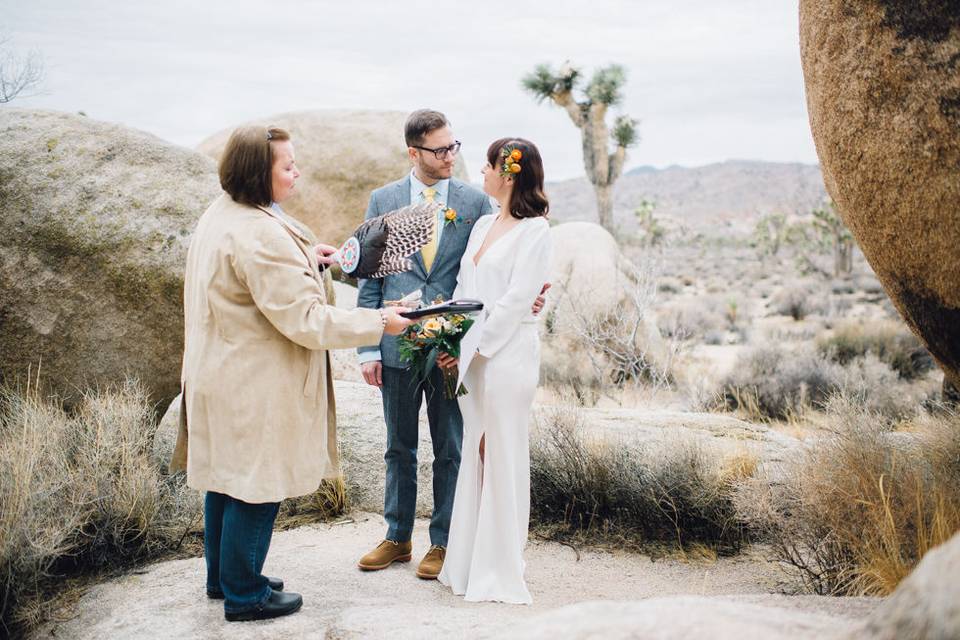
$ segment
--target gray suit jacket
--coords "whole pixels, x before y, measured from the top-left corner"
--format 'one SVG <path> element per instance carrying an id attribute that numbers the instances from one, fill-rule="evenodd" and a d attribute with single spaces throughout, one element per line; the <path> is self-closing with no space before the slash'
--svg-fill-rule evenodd
<path id="1" fill-rule="evenodd" d="M 412 257 L 413 267 L 411 271 L 378 279 L 359 280 L 358 307 L 380 308 L 384 300 L 396 300 L 414 291 L 422 289 L 424 303 L 430 303 L 439 295 L 445 300 L 451 298 L 455 288 L 460 262 L 475 222 L 478 218 L 492 212 L 491 204 L 485 193 L 466 183 L 451 177 L 446 206 L 455 209 L 464 220 L 455 224 L 445 224 L 431 270 L 427 273 L 420 251 Z M 369 219 L 410 204 L 410 175 L 402 179 L 379 188 L 372 192 L 366 216 Z M 379 348 L 384 366 L 399 368 L 409 366 L 400 361 L 395 337 L 384 335 Z M 378 347 L 361 347 L 358 352 L 375 352 Z"/>

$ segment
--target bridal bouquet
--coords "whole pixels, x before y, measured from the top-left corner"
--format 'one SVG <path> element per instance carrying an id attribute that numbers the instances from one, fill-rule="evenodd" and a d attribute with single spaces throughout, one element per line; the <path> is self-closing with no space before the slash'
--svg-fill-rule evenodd
<path id="1" fill-rule="evenodd" d="M 455 358 L 460 357 L 460 341 L 475 321 L 467 315 L 451 313 L 427 318 L 423 322 L 411 325 L 398 339 L 398 345 L 401 362 L 410 363 L 417 378 L 421 383 L 426 380 L 436 365 L 437 358 L 442 351 Z M 459 373 L 456 367 L 442 369 L 446 399 L 453 399 L 468 394 L 463 384 L 457 385 Z M 443 300 L 438 298 L 436 304 Z"/>

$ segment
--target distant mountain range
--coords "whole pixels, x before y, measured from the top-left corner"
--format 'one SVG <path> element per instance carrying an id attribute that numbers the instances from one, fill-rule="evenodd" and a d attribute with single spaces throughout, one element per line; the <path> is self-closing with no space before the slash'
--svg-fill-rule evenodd
<path id="1" fill-rule="evenodd" d="M 655 202 L 654 215 L 671 225 L 708 233 L 713 230 L 749 232 L 762 214 L 781 213 L 791 216 L 806 216 L 827 197 L 819 165 L 732 160 L 693 168 L 673 166 L 662 169 L 646 166 L 637 167 L 625 173 L 614 185 L 614 214 L 616 223 L 627 230 L 636 227 L 634 209 L 645 199 Z M 551 217 L 559 221 L 578 220 L 597 220 L 593 188 L 584 177 L 545 185 L 551 206 Z"/>

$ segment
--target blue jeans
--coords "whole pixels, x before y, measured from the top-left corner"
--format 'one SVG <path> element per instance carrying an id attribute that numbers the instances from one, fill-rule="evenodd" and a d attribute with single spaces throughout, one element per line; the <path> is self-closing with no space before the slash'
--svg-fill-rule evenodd
<path id="1" fill-rule="evenodd" d="M 384 516 L 388 526 L 387 539 L 405 543 L 411 539 L 415 516 L 417 489 L 417 456 L 420 407 L 425 397 L 434 456 L 433 470 L 433 498 L 434 506 L 429 531 L 431 544 L 443 546 L 447 545 L 454 495 L 460 465 L 463 423 L 457 399 L 449 400 L 445 398 L 441 371 L 437 366 L 424 384 L 418 384 L 411 370 L 383 366 L 382 393 L 387 434 L 386 473 Z"/>
<path id="2" fill-rule="evenodd" d="M 231 613 L 245 612 L 265 602 L 272 595 L 267 579 L 261 572 L 270 544 L 274 522 L 280 503 L 250 504 L 224 494 L 207 491 L 205 498 L 205 518 L 204 541 L 207 570 L 207 592 L 224 594 L 224 610 Z"/>

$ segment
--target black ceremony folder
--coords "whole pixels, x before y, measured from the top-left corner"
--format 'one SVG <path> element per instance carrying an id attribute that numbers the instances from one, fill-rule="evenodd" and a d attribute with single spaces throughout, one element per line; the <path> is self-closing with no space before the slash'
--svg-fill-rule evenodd
<path id="1" fill-rule="evenodd" d="M 411 319 L 418 319 L 426 317 L 448 314 L 466 314 L 483 310 L 483 302 L 479 300 L 469 299 L 461 299 L 459 300 L 452 300 L 414 310 L 407 311 L 398 313 L 403 317 Z"/>

